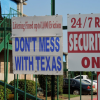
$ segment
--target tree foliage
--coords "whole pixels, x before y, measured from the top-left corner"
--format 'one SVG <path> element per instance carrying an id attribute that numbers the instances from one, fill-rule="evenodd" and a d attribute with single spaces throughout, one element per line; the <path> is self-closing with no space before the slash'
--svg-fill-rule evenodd
<path id="1" fill-rule="evenodd" d="M 0 100 L 4 100 L 4 86 L 0 85 Z M 6 98 L 8 99 L 9 98 L 9 94 L 11 94 L 12 93 L 10 89 L 6 88 Z M 1 80 L 1 81 L 5 82 L 2 80 Z M 8 83 L 7 82 L 7 84 L 8 84 Z"/>
<path id="2" fill-rule="evenodd" d="M 36 89 L 35 86 L 36 86 L 34 81 L 30 80 L 26 80 L 26 92 L 32 95 L 36 95 L 36 91 L 35 93 Z M 25 80 L 23 79 L 19 79 L 18 82 L 18 89 L 22 90 L 23 92 L 25 89 Z M 20 99 L 24 100 L 24 96 L 23 96 L 19 94 L 19 100 L 22 100 Z M 9 83 L 9 84 L 13 86 L 14 86 L 14 80 Z M 16 86 L 17 84 L 17 79 L 16 81 Z M 29 99 L 27 98 L 27 100 L 31 100 Z M 13 93 L 15 92 L 13 91 L 12 91 Z"/>
<path id="3" fill-rule="evenodd" d="M 44 95 L 45 97 L 46 91 L 46 76 L 44 75 L 40 75 L 39 74 L 38 79 L 40 86 L 43 90 Z M 47 95 L 50 96 L 51 96 L 51 76 L 47 76 Z M 62 94 L 63 92 L 63 76 L 59 76 L 59 94 Z M 54 83 L 55 87 L 55 96 L 57 93 L 57 76 L 55 76 L 55 80 L 54 82 L 55 84 Z"/>

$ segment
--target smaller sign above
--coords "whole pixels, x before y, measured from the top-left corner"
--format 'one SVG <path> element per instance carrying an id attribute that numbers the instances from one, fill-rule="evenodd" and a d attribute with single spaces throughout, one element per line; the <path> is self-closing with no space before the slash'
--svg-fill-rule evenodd
<path id="1" fill-rule="evenodd" d="M 25 17 L 13 17 L 12 20 L 12 37 L 42 37 L 46 36 L 44 37 L 49 36 L 63 36 L 62 29 L 62 16 L 60 15 L 56 15 L 52 16 L 41 16 Z"/>

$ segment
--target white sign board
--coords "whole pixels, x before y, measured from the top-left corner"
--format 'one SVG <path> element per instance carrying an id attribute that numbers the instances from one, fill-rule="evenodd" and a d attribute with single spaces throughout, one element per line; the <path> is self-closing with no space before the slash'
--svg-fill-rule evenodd
<path id="1" fill-rule="evenodd" d="M 68 24 L 68 65 L 69 71 L 100 71 L 100 14 L 79 14 L 75 15 L 69 15 L 67 16 L 68 22 L 67 20 Z"/>
<path id="2" fill-rule="evenodd" d="M 41 16 L 25 17 L 13 17 L 12 20 L 12 37 L 34 37 L 32 36 L 36 37 L 39 36 L 37 37 L 52 36 L 63 36 L 62 32 L 61 28 L 62 30 L 62 16 L 58 15 L 60 16 L 57 15 L 55 16 Z"/>
<path id="3" fill-rule="evenodd" d="M 16 74 L 35 74 L 52 75 L 63 75 L 63 38 L 62 27 L 61 27 L 57 29 L 38 29 L 38 31 L 33 30 L 29 29 L 26 29 L 24 32 L 23 29 L 13 29 L 12 27 L 12 35 L 16 34 L 14 35 L 17 36 L 12 38 L 13 50 L 13 73 Z M 42 17 L 33 17 L 33 19 L 32 19 L 29 17 L 26 18 L 26 19 L 18 17 L 18 18 L 19 19 L 15 18 L 17 20 L 16 23 L 18 23 L 21 21 L 19 20 L 25 19 L 22 21 L 28 21 L 28 19 L 31 23 L 32 21 L 33 20 L 38 23 L 40 19 L 41 22 L 42 20 L 45 21 L 44 19 L 50 21 L 54 18 L 53 22 L 57 21 L 56 16 L 55 17 L 53 16 L 46 16 Z M 57 36 L 54 37 L 53 35 L 59 32 L 60 32 L 59 34 L 62 34 L 59 37 Z M 59 22 L 62 26 L 62 22 L 63 21 Z M 12 21 L 14 19 L 13 17 Z M 18 31 L 18 35 L 17 33 Z M 25 31 L 25 35 L 24 33 Z M 13 24 L 13 21 L 12 22 Z"/>

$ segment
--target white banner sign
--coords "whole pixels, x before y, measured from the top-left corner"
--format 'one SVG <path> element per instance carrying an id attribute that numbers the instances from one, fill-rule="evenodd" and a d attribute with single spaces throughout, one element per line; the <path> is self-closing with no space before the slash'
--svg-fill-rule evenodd
<path id="1" fill-rule="evenodd" d="M 49 30 L 47 31 L 47 30 L 43 30 L 41 29 L 41 31 L 38 30 L 38 34 L 37 31 L 36 32 L 33 29 L 34 33 L 31 33 L 30 29 L 28 30 L 26 32 L 24 31 L 23 33 L 21 33 L 21 30 L 19 31 L 19 29 L 14 30 L 12 29 L 13 30 L 13 33 L 12 34 L 14 34 L 15 32 L 16 36 L 17 36 L 17 32 L 20 32 L 20 33 L 18 33 L 21 37 L 14 37 L 12 38 L 12 42 L 13 42 L 13 72 L 14 74 L 43 74 L 43 75 L 63 75 L 63 38 L 62 35 L 58 37 L 58 36 L 57 37 L 51 36 L 49 34 L 52 34 L 52 32 L 53 32 L 53 34 L 55 34 L 55 32 L 53 32 L 54 29 L 51 29 L 50 32 L 49 32 Z M 44 19 L 45 17 L 43 18 L 43 17 L 35 17 L 37 19 L 42 21 L 42 19 Z M 60 31 L 61 33 L 60 34 L 62 34 L 62 28 L 60 28 Z M 39 37 L 39 34 L 43 34 Z M 57 32 L 59 29 L 57 30 L 57 29 L 55 29 L 56 31 Z M 29 37 L 30 35 L 32 35 L 32 37 Z M 45 34 L 48 34 L 48 35 L 45 36 Z M 25 32 L 25 36 L 24 36 L 24 32 Z M 29 17 L 29 20 L 30 20 L 30 17 Z M 41 36 L 44 36 L 44 37 L 41 37 Z M 28 33 L 26 34 L 26 32 Z M 36 34 L 38 35 L 36 36 Z M 20 19 L 20 18 L 17 18 Z M 18 31 L 15 31 L 18 30 Z M 54 18 L 54 16 L 53 17 Z"/>
<path id="2" fill-rule="evenodd" d="M 68 22 L 68 63 L 69 71 L 100 71 L 100 14 L 81 14 L 77 15 L 69 15 L 67 16 Z"/>
<path id="3" fill-rule="evenodd" d="M 60 16 L 56 15 L 57 16 L 53 15 L 55 16 L 41 16 L 25 17 L 13 17 L 12 20 L 12 37 L 34 37 L 32 36 L 37 37 L 56 36 L 63 36 L 62 32 L 61 28 L 62 30 L 62 16 L 58 15 Z"/>

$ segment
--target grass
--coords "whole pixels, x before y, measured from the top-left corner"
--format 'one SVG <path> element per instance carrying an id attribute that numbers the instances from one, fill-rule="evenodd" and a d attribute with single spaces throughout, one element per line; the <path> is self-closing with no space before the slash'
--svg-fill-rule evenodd
<path id="1" fill-rule="evenodd" d="M 62 99 L 60 98 L 59 100 L 64 100 L 64 98 L 68 98 L 68 94 L 63 94 L 58 96 L 61 97 L 62 95 Z M 70 98 L 72 98 L 80 96 L 81 95 L 74 95 L 70 94 Z M 57 100 L 56 98 L 55 100 Z"/>
<path id="2" fill-rule="evenodd" d="M 70 94 L 70 98 L 77 97 L 81 95 L 74 95 Z M 62 94 L 63 97 L 68 97 L 68 94 Z"/>

